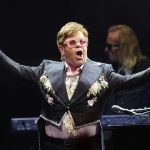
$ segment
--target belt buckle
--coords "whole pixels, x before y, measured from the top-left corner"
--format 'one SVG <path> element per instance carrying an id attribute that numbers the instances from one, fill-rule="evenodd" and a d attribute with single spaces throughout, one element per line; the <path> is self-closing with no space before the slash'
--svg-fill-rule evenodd
<path id="1" fill-rule="evenodd" d="M 64 145 L 67 146 L 71 146 L 71 141 L 67 139 L 64 140 Z"/>

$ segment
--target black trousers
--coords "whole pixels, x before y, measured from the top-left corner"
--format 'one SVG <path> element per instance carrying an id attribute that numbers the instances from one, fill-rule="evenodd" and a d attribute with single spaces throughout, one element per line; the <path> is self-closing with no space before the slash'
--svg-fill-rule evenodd
<path id="1" fill-rule="evenodd" d="M 44 142 L 44 145 L 43 150 L 100 150 L 100 141 L 99 136 L 95 136 L 93 137 L 89 137 L 77 139 L 70 139 L 68 140 L 58 139 L 47 137 L 46 138 Z"/>

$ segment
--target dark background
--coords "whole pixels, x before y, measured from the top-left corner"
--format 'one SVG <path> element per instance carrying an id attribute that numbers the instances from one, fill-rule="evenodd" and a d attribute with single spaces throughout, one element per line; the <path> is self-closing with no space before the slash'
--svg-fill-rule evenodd
<path id="1" fill-rule="evenodd" d="M 106 33 L 109 26 L 116 24 L 126 24 L 132 27 L 135 31 L 138 37 L 143 54 L 150 56 L 149 48 L 150 30 L 150 21 L 149 17 L 150 11 L 150 0 L 76 0 L 48 0 L 50 1 L 34 0 L 27 1 L 19 0 L 0 0 L 0 49 L 6 54 L 14 60 L 25 65 L 36 66 L 44 59 L 60 60 L 60 55 L 56 45 L 56 35 L 60 28 L 67 22 L 74 21 L 82 23 L 89 30 L 89 57 L 94 60 L 97 61 L 107 62 L 107 58 L 104 49 Z M 13 77 L 1 68 L 0 69 L 0 123 L 1 147 L 0 149 L 6 149 L 9 147 L 10 137 L 10 118 L 15 117 L 25 117 L 38 116 L 40 109 L 40 96 L 37 89 L 33 85 L 29 85 L 26 83 L 21 82 L 17 78 Z"/>

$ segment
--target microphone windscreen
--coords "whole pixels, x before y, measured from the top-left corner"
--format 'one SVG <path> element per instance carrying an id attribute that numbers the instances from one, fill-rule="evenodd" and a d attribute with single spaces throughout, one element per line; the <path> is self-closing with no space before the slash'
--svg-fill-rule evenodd
<path id="1" fill-rule="evenodd" d="M 111 109 L 113 109 L 111 110 L 117 113 L 120 113 L 124 111 L 125 110 L 121 107 L 117 105 L 113 105 Z"/>

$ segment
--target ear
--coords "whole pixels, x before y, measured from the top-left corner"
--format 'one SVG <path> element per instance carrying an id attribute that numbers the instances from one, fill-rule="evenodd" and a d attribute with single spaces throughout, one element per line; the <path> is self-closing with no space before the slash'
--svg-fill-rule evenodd
<path id="1" fill-rule="evenodd" d="M 63 54 L 64 56 L 64 47 L 61 45 L 59 45 L 58 48 L 62 56 Z"/>

